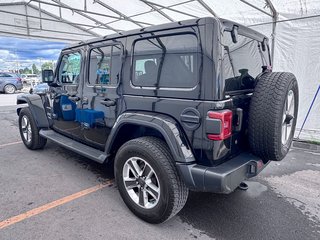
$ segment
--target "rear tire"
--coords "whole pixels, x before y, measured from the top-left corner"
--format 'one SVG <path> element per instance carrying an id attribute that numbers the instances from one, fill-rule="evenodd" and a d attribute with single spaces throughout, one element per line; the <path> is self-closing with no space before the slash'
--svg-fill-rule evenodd
<path id="1" fill-rule="evenodd" d="M 297 80 L 292 73 L 280 72 L 264 73 L 259 79 L 256 86 L 251 100 L 249 114 L 249 142 L 252 152 L 266 161 L 270 160 L 277 161 L 283 160 L 290 148 L 295 130 L 297 118 L 299 97 Z"/>
<path id="2" fill-rule="evenodd" d="M 39 130 L 36 125 L 34 118 L 29 108 L 28 107 L 26 108 L 22 108 L 19 114 L 19 125 L 20 135 L 23 142 L 26 147 L 33 150 L 37 149 L 41 149 L 46 145 L 47 139 L 40 136 L 39 134 Z"/>
<path id="3" fill-rule="evenodd" d="M 16 87 L 15 86 L 11 84 L 7 84 L 4 88 L 4 92 L 7 94 L 14 94 L 16 90 Z"/>
<path id="4" fill-rule="evenodd" d="M 160 139 L 153 137 L 143 137 L 131 140 L 124 144 L 119 150 L 116 156 L 115 163 L 115 176 L 118 188 L 123 200 L 129 209 L 137 216 L 147 222 L 152 223 L 161 223 L 169 219 L 178 213 L 186 203 L 188 195 L 188 190 L 184 183 L 181 179 L 176 169 L 174 161 L 166 144 Z M 134 175 L 133 168 L 138 169 Z M 154 171 L 150 174 L 144 174 L 152 171 Z M 146 195 L 143 195 L 143 191 L 146 191 Z M 151 189 L 148 184 L 152 185 Z M 149 178 L 145 176 L 150 176 Z"/>

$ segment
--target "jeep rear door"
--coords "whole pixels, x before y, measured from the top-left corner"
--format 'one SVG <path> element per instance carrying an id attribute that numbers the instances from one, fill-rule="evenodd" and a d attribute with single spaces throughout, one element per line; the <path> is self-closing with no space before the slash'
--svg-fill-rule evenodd
<path id="1" fill-rule="evenodd" d="M 77 121 L 81 122 L 82 130 L 82 140 L 89 145 L 97 148 L 103 150 L 111 129 L 115 122 L 118 109 L 117 103 L 118 95 L 118 89 L 121 73 L 123 47 L 121 43 L 112 42 L 112 43 L 105 42 L 106 43 L 93 44 L 89 46 L 87 53 L 86 71 L 85 73 L 82 92 L 81 109 L 77 115 Z"/>

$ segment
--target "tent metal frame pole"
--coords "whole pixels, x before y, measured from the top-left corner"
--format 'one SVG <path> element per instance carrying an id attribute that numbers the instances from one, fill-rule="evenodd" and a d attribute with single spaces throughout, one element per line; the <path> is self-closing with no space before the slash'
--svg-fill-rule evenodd
<path id="1" fill-rule="evenodd" d="M 11 36 L 17 36 L 26 37 L 26 34 L 16 33 L 5 31 L 0 30 L 0 33 L 5 34 L 7 34 Z M 72 42 L 79 42 L 79 40 L 72 39 L 66 38 L 54 37 L 50 37 L 50 39 L 59 40 L 65 42 L 65 41 Z M 37 35 L 30 35 L 27 37 L 44 39 L 48 40 L 48 37 Z"/>
<path id="2" fill-rule="evenodd" d="M 86 14 L 90 14 L 94 15 L 99 16 L 110 18 L 118 20 L 125 20 L 123 18 L 111 15 L 104 14 L 96 12 L 85 10 L 77 8 L 72 7 L 58 0 L 51 0 L 52 2 L 47 2 L 39 0 L 30 0 L 31 4 L 33 2 L 37 3 L 41 2 L 40 3 L 56 7 L 61 9 L 67 9 L 71 11 L 76 12 L 79 14 L 80 12 Z M 141 24 L 148 24 L 146 23 L 139 21 L 134 21 Z M 52 3 L 53 1 L 55 3 Z M 1 3 L 0 5 L 1 7 Z M 14 3 L 13 5 L 15 5 Z"/>
<path id="3" fill-rule="evenodd" d="M 289 19 L 277 20 L 276 23 L 279 23 L 293 21 L 302 20 L 312 18 L 320 17 L 320 14 L 315 14 L 317 15 L 313 15 L 301 17 L 293 18 Z M 260 26 L 263 25 L 271 24 L 274 22 L 272 21 L 270 22 L 266 22 L 254 24 L 248 25 L 248 27 Z"/>
<path id="4" fill-rule="evenodd" d="M 45 10 L 41 9 L 40 9 L 36 6 L 34 6 L 30 4 L 27 6 L 33 9 L 38 11 L 42 11 L 45 14 L 49 16 L 58 20 L 60 20 L 60 22 L 62 22 L 66 24 L 70 25 L 84 32 L 86 32 L 92 35 L 93 36 L 99 37 L 100 35 L 91 31 L 88 30 L 82 27 L 78 26 L 75 24 L 61 17 L 62 18 L 60 18 L 54 14 L 51 13 Z"/>
<path id="5" fill-rule="evenodd" d="M 271 17 L 273 17 L 273 14 L 269 13 L 254 5 L 250 3 L 245 0 L 240 0 L 241 2 L 259 11 Z"/>
<path id="6" fill-rule="evenodd" d="M 28 16 L 28 12 L 27 5 L 24 5 L 25 11 L 25 13 L 26 17 L 25 15 L 26 21 L 26 25 L 27 33 L 28 37 L 30 34 L 29 21 Z"/>
<path id="7" fill-rule="evenodd" d="M 142 2 L 153 9 L 153 10 L 157 12 L 168 20 L 172 22 L 174 22 L 174 20 L 169 16 L 161 10 L 154 6 L 153 3 L 148 2 L 148 1 L 143 0 L 139 0 Z"/>
<path id="8" fill-rule="evenodd" d="M 138 22 L 137 22 L 133 20 L 128 16 L 127 16 L 124 14 L 113 8 L 112 7 L 105 3 L 100 1 L 101 0 L 93 0 L 93 3 L 96 3 L 109 10 L 119 15 L 124 20 L 131 22 L 138 26 L 142 28 L 143 27 L 144 27 L 143 25 Z"/>
<path id="9" fill-rule="evenodd" d="M 110 30 L 111 30 L 117 33 L 121 32 L 121 30 L 113 28 L 106 24 L 84 13 L 83 14 L 83 10 L 79 11 L 80 10 L 71 10 L 78 14 L 98 24 L 100 24 L 104 26 Z M 59 1 L 60 0 L 50 0 L 56 3 L 62 7 L 73 8 L 68 5 Z"/>
<path id="10" fill-rule="evenodd" d="M 174 4 L 167 6 L 167 8 L 171 9 L 171 7 L 179 6 L 184 4 L 196 1 L 197 0 L 188 0 L 186 1 Z M 147 14 L 155 11 L 153 9 L 145 12 L 144 12 L 128 16 L 131 18 Z M 113 21 L 106 23 L 109 24 L 114 23 L 119 21 L 121 20 L 113 20 Z M 164 8 L 160 7 L 157 9 L 161 10 Z M 152 24 L 148 23 L 150 24 L 148 25 L 154 25 Z"/>
<path id="11" fill-rule="evenodd" d="M 202 6 L 215 17 L 218 17 L 218 15 L 214 12 L 212 8 L 207 5 L 203 0 L 197 0 L 201 6 Z"/>
<path id="12" fill-rule="evenodd" d="M 168 7 L 161 5 L 160 4 L 147 1 L 145 1 L 155 6 L 160 7 L 158 8 L 159 10 L 166 9 L 170 11 L 176 12 L 181 14 L 195 18 L 199 18 L 197 16 L 187 13 L 174 9 L 173 9 L 170 7 Z M 180 5 L 182 5 L 181 3 Z"/>
<path id="13" fill-rule="evenodd" d="M 41 3 L 38 3 L 39 12 L 40 22 L 40 29 L 42 29 L 42 14 Z"/>
<path id="14" fill-rule="evenodd" d="M 85 24 L 75 23 L 71 23 L 76 26 L 73 27 L 75 27 L 83 31 L 85 31 L 81 28 L 78 27 L 81 26 L 96 28 L 106 29 L 108 29 L 102 26 L 97 26 Z M 41 20 L 47 21 L 58 22 L 62 23 L 69 24 L 68 22 L 61 21 L 59 17 L 57 16 L 56 15 L 55 19 L 46 18 L 42 17 Z M 21 16 L 25 17 L 26 15 L 24 14 L 11 12 L 3 10 L 0 9 L 0 13 L 12 14 L 14 15 Z M 40 19 L 40 17 L 36 16 L 32 16 L 30 15 L 27 17 L 31 18 Z M 29 5 L 29 7 L 34 7 L 31 5 Z M 42 11 L 44 11 L 43 9 Z M 86 30 L 88 30 L 87 28 Z"/>
<path id="15" fill-rule="evenodd" d="M 278 13 L 271 1 L 272 0 L 265 0 L 267 5 L 268 6 L 269 6 L 272 12 L 273 23 L 272 24 L 272 40 L 271 44 L 272 48 L 271 56 L 272 60 L 272 64 L 273 64 L 275 52 L 275 45 L 276 29 L 278 17 Z"/>
<path id="16" fill-rule="evenodd" d="M 83 36 L 92 37 L 92 35 L 81 33 L 76 33 L 76 34 L 73 32 L 60 31 L 56 30 L 35 28 L 34 27 L 26 26 L 20 26 L 12 24 L 2 23 L 0 23 L 0 26 L 7 26 L 11 27 L 27 29 L 27 31 L 34 30 L 39 30 L 37 31 L 41 30 L 45 32 L 59 33 L 72 35 Z M 29 37 L 30 33 L 30 31 L 28 34 Z"/>

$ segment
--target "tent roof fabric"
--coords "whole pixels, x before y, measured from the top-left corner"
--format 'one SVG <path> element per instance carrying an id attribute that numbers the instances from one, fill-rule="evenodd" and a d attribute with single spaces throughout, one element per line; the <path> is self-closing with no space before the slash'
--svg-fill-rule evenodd
<path id="1" fill-rule="evenodd" d="M 160 1 L 154 0 L 0 0 L 0 34 L 4 35 L 46 39 L 67 42 L 72 42 L 89 39 L 95 37 L 108 35 L 114 33 L 166 23 L 179 21 L 193 18 L 197 18 L 210 16 L 221 17 L 249 26 L 273 21 L 276 17 L 281 16 L 282 18 L 295 17 L 306 17 L 320 14 L 320 0 L 230 0 L 226 1 L 214 0 L 164 0 Z"/>
<path id="2" fill-rule="evenodd" d="M 3 35 L 12 35 L 65 41 L 70 42 L 82 40 L 99 36 L 103 36 L 118 32 L 155 25 L 195 18 L 211 16 L 221 17 L 235 21 L 247 25 L 253 24 L 257 23 L 257 19 L 264 21 L 271 21 L 273 14 L 270 0 L 228 0 L 227 3 L 217 0 L 162 0 L 161 2 L 154 0 L 30 0 L 26 1 L 16 0 L 0 0 L 0 33 Z M 280 6 L 284 6 L 283 1 L 276 0 Z M 308 13 L 306 9 L 302 12 Z"/>

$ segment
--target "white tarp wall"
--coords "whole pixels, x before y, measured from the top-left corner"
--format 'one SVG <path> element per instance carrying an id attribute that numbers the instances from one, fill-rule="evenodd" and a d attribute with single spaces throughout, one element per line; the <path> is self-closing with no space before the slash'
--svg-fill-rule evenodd
<path id="1" fill-rule="evenodd" d="M 313 98 L 320 84 L 320 0 L 229 0 L 225 1 L 217 0 L 85 0 L 33 0 L 29 1 L 13 0 L 0 0 L 0 35 L 9 35 L 56 40 L 67 42 L 77 41 L 120 31 L 149 26 L 153 24 L 159 24 L 199 17 L 210 16 L 216 16 L 236 21 L 259 31 L 272 38 L 272 12 L 270 2 L 278 13 L 275 40 L 274 71 L 289 71 L 295 74 L 299 82 L 300 94 L 299 112 L 297 130 L 301 128 Z M 316 99 L 300 136 L 301 139 L 315 140 L 320 141 L 320 94 Z M 11 12 L 21 14 L 17 15 L 6 12 Z M 285 21 L 298 18 L 300 20 Z M 30 17 L 23 16 L 27 13 Z M 299 136 L 297 131 L 295 137 Z"/>

